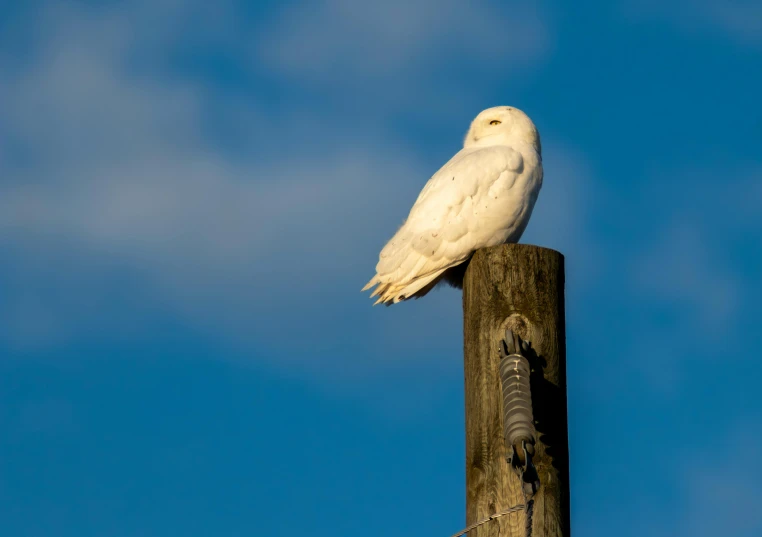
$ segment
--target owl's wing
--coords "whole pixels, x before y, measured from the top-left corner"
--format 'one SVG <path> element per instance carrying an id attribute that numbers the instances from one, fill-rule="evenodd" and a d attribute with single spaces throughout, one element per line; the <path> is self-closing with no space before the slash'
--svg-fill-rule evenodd
<path id="1" fill-rule="evenodd" d="M 493 242 L 512 215 L 497 215 L 489 210 L 491 202 L 505 196 L 522 170 L 523 162 L 520 153 L 506 146 L 494 146 L 482 148 L 470 148 L 460 151 L 427 182 L 413 206 L 405 223 L 381 251 L 375 277 L 370 280 L 363 290 L 379 284 L 371 296 L 380 295 L 377 302 L 394 303 L 410 298 L 440 277 L 446 270 L 467 260 L 474 251 Z"/>

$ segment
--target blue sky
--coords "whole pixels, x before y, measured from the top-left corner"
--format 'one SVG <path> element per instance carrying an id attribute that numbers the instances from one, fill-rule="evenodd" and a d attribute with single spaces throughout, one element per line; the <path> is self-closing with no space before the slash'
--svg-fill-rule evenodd
<path id="1" fill-rule="evenodd" d="M 464 524 L 464 456 L 460 294 L 448 288 L 393 308 L 374 308 L 359 289 L 372 276 L 379 249 L 399 225 L 426 179 L 458 149 L 471 118 L 487 106 L 514 105 L 530 114 L 543 136 L 545 183 L 523 242 L 557 248 L 567 257 L 567 323 L 573 531 L 584 536 L 756 536 L 762 534 L 762 413 L 760 348 L 762 344 L 762 6 L 752 1 L 479 2 L 421 1 L 220 2 L 141 0 L 130 2 L 0 2 L 0 487 L 0 523 L 7 537 L 123 537 L 291 535 L 451 535 Z"/>

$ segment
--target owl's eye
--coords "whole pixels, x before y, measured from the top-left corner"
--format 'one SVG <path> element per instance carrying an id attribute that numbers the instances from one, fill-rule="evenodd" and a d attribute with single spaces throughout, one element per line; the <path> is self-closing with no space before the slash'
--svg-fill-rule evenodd
<path id="1" fill-rule="evenodd" d="M 501 121 L 497 120 L 493 120 L 488 124 L 493 125 L 497 125 L 501 124 Z"/>

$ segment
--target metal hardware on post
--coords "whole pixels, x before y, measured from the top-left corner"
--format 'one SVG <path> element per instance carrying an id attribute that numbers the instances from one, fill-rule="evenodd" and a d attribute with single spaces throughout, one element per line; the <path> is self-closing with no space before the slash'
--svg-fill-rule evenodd
<path id="1" fill-rule="evenodd" d="M 530 500 L 540 486 L 538 473 L 532 463 L 536 433 L 533 416 L 530 383 L 531 366 L 523 353 L 529 346 L 508 328 L 500 347 L 500 375 L 502 384 L 503 406 L 503 420 L 504 436 L 508 453 L 507 460 L 520 479 L 522 490 L 526 498 Z"/>

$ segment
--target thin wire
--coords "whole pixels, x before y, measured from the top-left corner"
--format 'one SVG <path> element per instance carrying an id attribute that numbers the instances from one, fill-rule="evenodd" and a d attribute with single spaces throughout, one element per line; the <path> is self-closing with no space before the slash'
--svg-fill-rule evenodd
<path id="1" fill-rule="evenodd" d="M 532 519 L 534 503 L 534 500 L 530 500 L 527 504 L 526 524 L 525 527 L 525 537 L 532 537 Z"/>
<path id="2" fill-rule="evenodd" d="M 499 513 L 494 514 L 471 525 L 467 527 L 460 532 L 453 535 L 450 537 L 461 537 L 475 528 L 480 526 L 490 521 L 511 513 L 520 511 L 525 508 L 525 504 L 519 504 Z"/>

